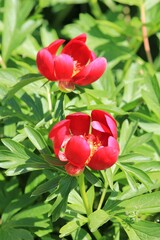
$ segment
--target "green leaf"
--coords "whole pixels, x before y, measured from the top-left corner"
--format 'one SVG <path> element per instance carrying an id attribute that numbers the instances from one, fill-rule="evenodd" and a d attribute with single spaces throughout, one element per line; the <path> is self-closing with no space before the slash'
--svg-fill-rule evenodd
<path id="1" fill-rule="evenodd" d="M 54 203 L 50 212 L 51 215 L 52 213 L 52 221 L 56 221 L 59 217 L 63 215 L 66 209 L 68 196 L 70 192 L 74 189 L 77 184 L 77 182 L 75 178 L 74 177 L 66 176 L 60 180 L 59 185 L 55 193 L 56 195 L 57 193 L 57 198 Z"/>
<path id="2" fill-rule="evenodd" d="M 150 92 L 143 90 L 142 92 L 142 96 L 147 105 L 150 110 L 154 112 L 157 117 L 160 118 L 160 108 L 159 103 L 155 102 L 153 97 L 152 96 Z"/>
<path id="3" fill-rule="evenodd" d="M 61 238 L 71 234 L 71 233 L 75 231 L 85 224 L 88 221 L 87 218 L 83 217 L 82 215 L 78 215 L 79 218 L 74 219 L 74 220 L 69 222 L 63 226 L 60 230 L 60 236 Z"/>
<path id="4" fill-rule="evenodd" d="M 133 135 L 137 128 L 138 123 L 136 122 L 132 122 L 129 126 L 129 124 L 127 120 L 125 120 L 122 125 L 120 136 L 120 140 L 119 142 L 120 144 L 121 154 L 124 154 L 127 150 L 127 146 L 129 143 Z"/>
<path id="5" fill-rule="evenodd" d="M 85 174 L 86 179 L 92 184 L 95 186 L 100 187 L 102 186 L 102 184 L 101 180 L 92 173 L 89 169 L 85 168 L 84 172 Z"/>
<path id="6" fill-rule="evenodd" d="M 35 199 L 33 196 L 31 199 L 30 194 L 24 194 L 26 195 L 18 196 L 18 198 L 12 200 L 9 204 L 4 211 L 2 215 L 2 222 L 4 223 L 10 219 L 11 219 L 11 217 L 23 208 L 24 208 L 28 206 L 35 201 Z"/>
<path id="7" fill-rule="evenodd" d="M 140 238 L 138 239 L 145 240 L 143 239 L 150 240 L 159 240 L 160 232 L 160 228 L 159 224 L 147 221 L 142 221 L 138 222 L 134 222 L 136 223 L 130 225 L 134 230 L 138 236 Z"/>
<path id="8" fill-rule="evenodd" d="M 13 47 L 12 46 L 12 39 L 15 32 L 16 27 L 17 23 L 17 17 L 19 5 L 19 1 L 15 0 L 7 0 L 5 1 L 4 12 L 4 27 L 5 31 L 3 32 L 2 41 L 2 55 L 5 62 L 8 58 Z"/>
<path id="9" fill-rule="evenodd" d="M 147 132 L 154 133 L 156 135 L 160 135 L 160 124 L 156 123 L 154 123 L 150 122 L 152 123 L 140 122 L 138 124 L 141 128 Z"/>
<path id="10" fill-rule="evenodd" d="M 130 165 L 117 163 L 117 164 L 122 170 L 127 172 L 128 173 L 133 175 L 141 182 L 146 186 L 146 188 L 150 190 L 150 188 L 153 183 L 148 175 L 143 171 L 135 167 Z"/>
<path id="11" fill-rule="evenodd" d="M 134 162 L 139 162 L 137 163 L 142 162 L 144 165 L 144 162 L 149 161 L 151 160 L 150 156 L 147 156 L 141 155 L 137 153 L 130 153 L 125 155 L 119 156 L 119 162 L 129 163 Z"/>
<path id="12" fill-rule="evenodd" d="M 158 190 L 157 192 L 149 193 L 143 195 L 137 196 L 128 200 L 125 200 L 118 204 L 118 208 L 120 207 L 124 208 L 126 213 L 129 215 L 134 215 L 134 214 L 138 216 L 139 214 L 156 213 L 160 211 L 160 193 Z"/>
<path id="13" fill-rule="evenodd" d="M 113 0 L 116 2 L 121 3 L 126 5 L 135 6 L 133 5 L 137 6 L 141 6 L 141 5 L 143 2 L 143 0 L 137 0 L 139 1 L 135 0 Z"/>
<path id="14" fill-rule="evenodd" d="M 125 175 L 128 182 L 132 190 L 135 191 L 137 190 L 137 186 L 136 182 L 132 176 L 127 172 L 125 170 Z"/>
<path id="15" fill-rule="evenodd" d="M 6 168 L 8 169 L 6 172 L 7 175 L 16 175 L 24 173 L 30 171 L 42 169 L 50 167 L 49 166 L 44 160 L 37 155 L 32 152 L 21 144 L 10 139 L 2 139 L 2 142 L 13 152 L 5 151 L 7 150 L 0 151 L 0 165 L 2 168 Z"/>
<path id="16" fill-rule="evenodd" d="M 25 127 L 25 131 L 28 137 L 32 143 L 40 152 L 42 154 L 50 155 L 51 153 L 47 145 L 47 144 L 39 131 L 29 126 L 27 127 Z"/>
<path id="17" fill-rule="evenodd" d="M 55 177 L 37 187 L 36 189 L 32 194 L 32 196 L 37 196 L 50 191 L 57 187 L 60 179 L 62 178 L 58 176 L 59 177 Z"/>
<path id="18" fill-rule="evenodd" d="M 2 102 L 4 104 L 6 104 L 8 100 L 9 100 L 13 97 L 15 93 L 25 86 L 36 81 L 40 80 L 44 78 L 42 75 L 38 74 L 27 74 L 21 77 L 19 82 L 16 84 L 10 89 L 5 97 Z"/>
<path id="19" fill-rule="evenodd" d="M 25 160 L 24 160 L 23 156 L 20 156 L 16 154 L 14 154 L 5 150 L 1 150 L 0 153 L 0 167 L 5 169 L 10 168 L 17 165 L 18 164 L 17 161 L 21 162 L 21 164 L 24 163 Z"/>
<path id="20" fill-rule="evenodd" d="M 106 168 L 105 174 L 109 185 L 112 190 L 113 190 L 113 175 L 112 170 L 113 169 L 109 168 L 107 170 Z"/>
<path id="21" fill-rule="evenodd" d="M 83 202 L 82 198 L 81 197 L 77 192 L 77 191 L 73 189 L 70 193 L 68 197 L 68 201 L 69 205 L 67 205 L 77 213 L 85 214 L 86 212 Z"/>
<path id="22" fill-rule="evenodd" d="M 28 34 L 32 32 L 34 29 L 40 25 L 41 21 L 37 21 L 31 20 L 32 19 L 26 20 L 26 19 L 35 4 L 32 0 L 29 0 L 25 3 L 19 0 L 6 0 L 4 6 L 4 27 L 5 31 L 3 31 L 2 38 L 2 53 L 3 59 L 6 63 L 9 58 L 13 50 L 19 46 L 24 40 Z"/>
<path id="23" fill-rule="evenodd" d="M 0 232 L 1 240 L 16 240 L 14 239 L 19 240 L 32 240 L 34 239 L 32 234 L 27 230 L 23 229 L 15 229 L 11 227 L 6 227 L 6 226 L 4 227 L 0 227 Z"/>
<path id="24" fill-rule="evenodd" d="M 90 234 L 86 231 L 88 230 L 84 230 L 83 228 L 79 228 L 74 232 L 72 232 L 72 236 L 74 240 L 80 240 L 78 239 L 85 240 L 92 240 L 93 239 L 91 235 L 90 237 Z"/>
<path id="25" fill-rule="evenodd" d="M 13 225 L 14 223 L 14 226 L 19 227 L 25 226 L 34 227 L 37 225 L 37 226 L 39 225 L 35 222 L 43 219 L 43 215 L 47 214 L 50 210 L 51 209 L 51 205 L 50 204 L 42 203 L 40 204 L 34 205 L 29 207 L 28 209 L 24 209 L 19 212 L 12 217 L 12 221 L 14 221 L 15 222 L 11 224 Z M 42 227 L 47 227 L 45 226 L 39 226 Z M 25 220 L 27 221 L 24 221 Z"/>
<path id="26" fill-rule="evenodd" d="M 89 202 L 89 206 L 91 210 L 92 210 L 95 198 L 95 189 L 93 184 L 88 190 L 87 193 L 88 200 Z"/>
<path id="27" fill-rule="evenodd" d="M 154 240 L 159 240 L 160 233 L 160 229 L 159 224 L 151 222 L 145 221 L 141 221 L 133 222 L 135 223 L 125 221 L 121 221 L 121 223 L 128 236 L 130 240 L 134 239 L 135 240 Z"/>
<path id="28" fill-rule="evenodd" d="M 98 210 L 97 210 L 89 215 L 89 225 L 91 232 L 92 232 L 96 231 L 99 227 L 103 225 L 110 220 L 111 216 L 112 215 L 110 215 L 105 211 L 101 209 L 100 209 Z"/>
<path id="29" fill-rule="evenodd" d="M 153 135 L 152 133 L 146 133 L 139 137 L 133 137 L 130 142 L 129 141 L 128 148 L 127 147 L 128 151 L 130 148 L 130 151 L 132 151 L 143 144 L 151 140 Z"/>
<path id="30" fill-rule="evenodd" d="M 158 4 L 159 4 L 159 0 L 149 1 L 151 0 L 145 0 L 145 5 L 147 10 L 153 7 Z"/>
<path id="31" fill-rule="evenodd" d="M 7 139 L 9 138 L 6 139 L 2 139 L 3 144 L 8 148 L 10 148 L 8 149 L 16 155 L 14 156 L 18 155 L 16 156 L 23 159 L 23 163 L 24 163 L 28 160 L 30 161 L 28 162 L 37 163 L 45 163 L 39 156 L 31 151 L 26 147 L 19 143 L 11 139 Z M 17 159 L 16 163 L 20 163 L 21 162 Z M 6 153 L 7 155 L 7 150 Z M 4 152 L 5 154 L 5 151 Z"/>
<path id="32" fill-rule="evenodd" d="M 137 167 L 142 170 L 146 172 L 146 171 L 151 172 L 153 172 L 160 171 L 160 161 L 150 161 L 148 162 L 143 163 L 141 162 L 137 163 L 136 166 Z"/>

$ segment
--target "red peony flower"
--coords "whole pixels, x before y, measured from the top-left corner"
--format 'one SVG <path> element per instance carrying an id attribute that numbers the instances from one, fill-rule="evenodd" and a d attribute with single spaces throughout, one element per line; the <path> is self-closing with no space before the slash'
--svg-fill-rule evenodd
<path id="1" fill-rule="evenodd" d="M 111 115 L 106 112 L 99 110 L 93 110 L 90 117 L 89 115 L 82 113 L 76 113 L 68 115 L 65 120 L 63 120 L 56 124 L 51 130 L 49 134 L 49 138 L 53 141 L 54 147 L 54 151 L 57 157 L 62 161 L 66 162 L 65 168 L 69 175 L 78 175 L 83 172 L 85 166 L 87 166 L 94 170 L 103 170 L 108 168 L 112 166 L 117 161 L 119 153 L 119 145 L 117 141 L 117 127 L 115 119 Z"/>
<path id="2" fill-rule="evenodd" d="M 85 45 L 86 39 L 86 34 L 82 34 L 69 41 L 64 47 L 59 55 L 56 55 L 58 49 L 66 40 L 60 39 L 55 41 L 48 46 L 49 47 L 44 48 L 38 52 L 36 61 L 40 73 L 48 79 L 52 81 L 58 81 L 60 90 L 69 91 L 73 90 L 75 85 L 84 86 L 90 84 L 100 78 L 104 72 L 107 64 L 106 59 L 102 57 L 96 58 L 95 54 Z"/>

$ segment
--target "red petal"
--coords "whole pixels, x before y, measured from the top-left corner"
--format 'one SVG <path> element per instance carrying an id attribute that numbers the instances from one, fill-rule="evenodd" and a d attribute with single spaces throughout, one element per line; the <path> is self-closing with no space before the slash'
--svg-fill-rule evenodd
<path id="1" fill-rule="evenodd" d="M 86 134 L 86 136 L 89 132 L 90 124 L 90 116 L 86 114 L 82 113 L 73 113 L 75 114 L 71 114 L 66 117 L 66 119 L 70 119 L 70 129 L 73 135 L 82 135 Z"/>
<path id="2" fill-rule="evenodd" d="M 70 121 L 71 120 L 63 120 L 61 121 L 54 126 L 51 130 L 49 134 L 49 138 L 53 141 L 54 145 L 54 151 L 57 156 L 59 152 L 62 144 L 66 136 L 66 135 L 70 135 L 69 129 Z"/>
<path id="3" fill-rule="evenodd" d="M 73 58 L 73 60 L 78 62 L 76 63 L 78 63 L 82 66 L 86 65 L 86 64 L 90 59 L 91 55 L 90 51 L 86 45 L 81 41 L 77 40 L 73 40 L 71 41 L 67 44 L 66 45 L 61 52 L 69 55 Z"/>
<path id="4" fill-rule="evenodd" d="M 82 137 L 78 136 L 73 136 L 68 142 L 65 149 L 65 155 L 69 162 L 75 166 L 79 167 L 83 167 L 90 154 L 90 147 L 86 140 Z"/>
<path id="5" fill-rule="evenodd" d="M 84 171 L 84 167 L 80 168 L 81 167 L 77 167 L 69 163 L 68 162 L 65 166 L 65 169 L 68 174 L 72 176 L 78 176 Z"/>
<path id="6" fill-rule="evenodd" d="M 103 170 L 108 168 L 112 166 L 117 161 L 119 152 L 115 149 L 111 147 L 102 147 L 98 149 L 91 159 L 91 160 L 88 165 L 91 169 L 96 170 Z"/>
<path id="7" fill-rule="evenodd" d="M 90 84 L 100 78 L 104 72 L 106 68 L 107 64 L 106 59 L 102 57 L 103 58 L 97 58 L 88 65 L 85 67 L 77 74 L 73 77 L 74 82 L 78 85 L 83 86 Z"/>
<path id="8" fill-rule="evenodd" d="M 54 62 L 53 64 L 53 58 L 49 51 L 48 50 L 44 48 L 45 49 L 43 49 L 38 52 L 36 61 L 39 72 L 48 79 L 51 80 L 56 80 L 56 78 L 54 74 L 53 66 Z"/>
<path id="9" fill-rule="evenodd" d="M 111 134 L 109 133 L 111 133 L 110 130 L 107 125 L 105 125 L 102 123 L 98 121 L 92 121 L 91 125 L 92 123 L 92 129 L 94 129 L 100 132 L 107 133 Z"/>
<path id="10" fill-rule="evenodd" d="M 61 80 L 67 81 L 65 80 L 70 80 L 71 76 L 72 76 L 73 72 L 74 63 L 71 57 L 65 54 L 60 54 L 60 55 L 55 57 L 54 60 L 54 66 L 55 74 L 57 79 L 63 81 Z"/>
<path id="11" fill-rule="evenodd" d="M 87 37 L 85 33 L 81 34 L 69 41 L 71 42 L 77 40 L 84 42 L 86 42 L 86 39 Z"/>
<path id="12" fill-rule="evenodd" d="M 93 51 L 89 52 L 91 53 L 90 60 L 91 61 L 95 60 L 97 58 L 95 53 Z"/>
<path id="13" fill-rule="evenodd" d="M 93 110 L 91 114 L 92 119 L 93 123 L 95 121 L 97 121 L 108 127 L 110 130 L 111 135 L 113 135 L 116 139 L 117 137 L 117 125 L 115 119 L 108 113 L 104 111 L 100 110 Z"/>
<path id="14" fill-rule="evenodd" d="M 110 136 L 108 139 L 108 147 L 112 147 L 114 149 L 118 151 L 118 154 L 120 152 L 120 148 L 118 143 L 116 139 L 114 137 Z"/>
<path id="15" fill-rule="evenodd" d="M 103 146 L 108 146 L 108 138 L 111 134 L 111 133 L 107 125 L 106 126 L 101 123 L 97 121 L 94 121 L 90 124 L 92 124 L 92 134 L 96 136 L 96 138 L 97 136 Z"/>
<path id="16" fill-rule="evenodd" d="M 113 136 L 116 138 L 117 138 L 117 125 L 114 119 L 110 116 L 106 116 L 108 115 L 104 116 L 106 117 L 106 120 L 109 127 L 111 131 Z"/>
<path id="17" fill-rule="evenodd" d="M 55 55 L 58 49 L 65 41 L 66 40 L 60 39 L 59 39 L 55 41 L 49 45 L 46 49 L 48 49 L 48 50 L 52 55 L 53 57 Z"/>

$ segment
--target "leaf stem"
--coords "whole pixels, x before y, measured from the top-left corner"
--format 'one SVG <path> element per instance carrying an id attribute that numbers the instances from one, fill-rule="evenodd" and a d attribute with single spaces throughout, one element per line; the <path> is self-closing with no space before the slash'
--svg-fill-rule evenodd
<path id="1" fill-rule="evenodd" d="M 105 187 L 102 192 L 101 196 L 97 209 L 98 210 L 102 208 L 103 202 L 105 198 L 105 196 L 107 191 Z"/>
<path id="2" fill-rule="evenodd" d="M 104 186 L 101 196 L 97 209 L 98 210 L 102 208 L 103 202 L 104 201 L 107 190 L 107 188 L 108 184 L 106 180 L 106 176 L 105 171 L 101 171 L 102 177 L 103 175 L 104 182 Z"/>
<path id="3" fill-rule="evenodd" d="M 78 182 L 81 196 L 86 210 L 87 217 L 89 217 L 89 216 L 92 212 L 91 208 L 89 204 L 87 194 L 85 188 L 85 184 L 84 175 L 83 173 L 77 178 L 78 180 Z M 91 233 L 94 235 L 94 236 L 96 240 L 98 240 L 102 239 L 102 237 L 99 231 L 97 230 Z"/>
<path id="4" fill-rule="evenodd" d="M 78 177 L 78 182 L 81 195 L 86 211 L 88 217 L 91 213 L 92 212 L 89 206 L 88 198 L 86 193 L 85 186 L 84 175 L 83 173 L 79 176 Z"/>
<path id="5" fill-rule="evenodd" d="M 144 47 L 148 61 L 148 62 L 152 64 L 153 62 L 152 56 L 151 54 L 149 42 L 148 37 L 146 25 L 146 18 L 145 11 L 145 7 L 144 3 L 142 3 L 140 9 L 141 16 L 142 28 L 142 33 L 144 45 Z"/>
<path id="6" fill-rule="evenodd" d="M 51 115 L 52 115 L 52 103 L 51 96 L 50 87 L 46 85 L 47 95 L 48 105 L 48 109 Z M 50 124 L 52 124 L 52 118 L 50 121 Z"/>

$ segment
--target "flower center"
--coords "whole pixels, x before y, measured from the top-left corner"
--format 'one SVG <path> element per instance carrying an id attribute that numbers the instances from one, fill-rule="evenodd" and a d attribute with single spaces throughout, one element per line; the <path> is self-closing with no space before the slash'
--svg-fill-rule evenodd
<path id="1" fill-rule="evenodd" d="M 84 136 L 90 146 L 91 151 L 90 154 L 90 155 L 86 161 L 86 165 L 90 162 L 91 158 L 100 146 L 102 146 L 102 144 L 100 140 L 98 138 L 91 134 L 90 134 L 86 136 Z"/>
<path id="2" fill-rule="evenodd" d="M 78 73 L 79 73 L 82 68 L 82 67 L 79 62 L 75 61 L 74 62 L 74 67 L 72 77 L 76 75 Z"/>

